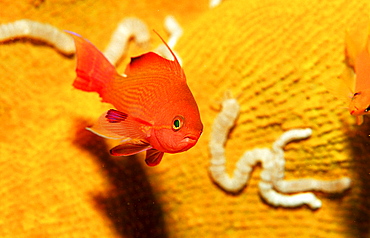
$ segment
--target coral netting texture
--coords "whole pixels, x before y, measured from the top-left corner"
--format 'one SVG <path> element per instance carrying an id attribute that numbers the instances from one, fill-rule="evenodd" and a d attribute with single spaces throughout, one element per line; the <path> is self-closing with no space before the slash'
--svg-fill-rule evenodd
<path id="1" fill-rule="evenodd" d="M 97 94 L 83 92 L 73 88 L 75 58 L 64 56 L 42 42 L 25 38 L 0 44 L 1 73 L 0 94 L 0 237 L 285 237 L 369 237 L 370 207 L 369 196 L 370 120 L 366 117 L 363 125 L 357 126 L 342 102 L 335 99 L 324 87 L 326 82 L 338 79 L 346 67 L 344 49 L 345 30 L 354 26 L 356 22 L 366 19 L 369 9 L 369 1 L 269 0 L 227 0 L 210 10 L 207 1 L 185 1 L 181 3 L 166 0 L 142 1 L 33 1 L 4 1 L 0 2 L 1 24 L 27 18 L 79 33 L 103 50 L 118 22 L 124 17 L 135 16 L 146 22 L 150 29 L 155 29 L 164 35 L 163 20 L 166 15 L 173 14 L 185 31 L 175 49 L 182 58 L 189 85 L 198 103 L 205 129 L 197 145 L 186 153 L 165 155 L 159 167 L 146 167 L 142 156 L 115 158 L 110 156 L 108 151 L 116 142 L 103 139 L 85 130 L 110 106 L 101 102 Z M 312 178 L 327 180 L 349 175 L 353 182 L 350 190 L 338 195 L 316 194 L 323 202 L 322 208 L 313 211 L 305 206 L 293 209 L 272 207 L 264 202 L 258 194 L 259 169 L 257 165 L 248 186 L 237 194 L 227 194 L 213 183 L 208 174 L 209 156 L 208 145 L 211 126 L 226 92 L 232 94 L 241 105 L 241 113 L 226 145 L 227 170 L 231 175 L 236 162 L 245 151 L 258 147 L 270 147 L 273 141 L 286 130 L 296 128 L 311 128 L 314 134 L 308 139 L 291 143 L 285 148 L 286 168 L 285 179 Z M 128 58 L 147 51 L 132 44 L 127 55 L 117 69 L 122 73 Z M 152 31 L 152 48 L 161 42 Z"/>

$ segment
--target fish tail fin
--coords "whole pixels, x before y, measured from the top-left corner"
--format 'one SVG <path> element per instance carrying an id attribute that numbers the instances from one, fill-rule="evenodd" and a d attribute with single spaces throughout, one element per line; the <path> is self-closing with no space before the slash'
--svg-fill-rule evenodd
<path id="1" fill-rule="evenodd" d="M 76 45 L 77 63 L 76 70 L 77 76 L 73 84 L 75 88 L 88 92 L 97 92 L 104 101 L 104 96 L 105 90 L 107 86 L 110 82 L 117 74 L 115 68 L 106 58 L 94 45 L 84 38 L 77 34 L 72 32 L 67 32 L 72 35 Z"/>

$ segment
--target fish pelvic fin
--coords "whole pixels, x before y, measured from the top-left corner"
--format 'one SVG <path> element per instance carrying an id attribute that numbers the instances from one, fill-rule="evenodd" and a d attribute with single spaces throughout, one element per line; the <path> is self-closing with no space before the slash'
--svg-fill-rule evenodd
<path id="1" fill-rule="evenodd" d="M 152 149 L 147 150 L 146 154 L 146 158 L 145 161 L 148 166 L 155 166 L 159 164 L 163 157 L 164 153 L 164 152 L 159 151 L 155 149 L 151 148 Z"/>
<path id="2" fill-rule="evenodd" d="M 110 80 L 114 79 L 116 75 L 118 75 L 115 68 L 106 58 L 94 45 L 84 38 L 77 34 L 72 32 L 67 32 L 73 37 L 76 47 L 77 63 L 76 70 L 77 76 L 73 84 L 75 88 L 88 92 L 96 92 L 102 97 L 104 102 L 104 95 L 105 89 Z"/>

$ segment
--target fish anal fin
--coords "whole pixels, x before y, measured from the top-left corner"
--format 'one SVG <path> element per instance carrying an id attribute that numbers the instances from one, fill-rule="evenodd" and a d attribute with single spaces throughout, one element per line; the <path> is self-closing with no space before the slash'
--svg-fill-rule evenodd
<path id="1" fill-rule="evenodd" d="M 110 152 L 113 156 L 127 156 L 135 154 L 148 150 L 152 148 L 147 142 L 140 140 L 129 140 L 111 149 Z"/>
<path id="2" fill-rule="evenodd" d="M 145 161 L 148 166 L 155 166 L 159 164 L 162 159 L 164 152 L 159 151 L 155 149 L 151 148 L 152 149 L 147 150 L 146 154 L 146 158 Z"/>

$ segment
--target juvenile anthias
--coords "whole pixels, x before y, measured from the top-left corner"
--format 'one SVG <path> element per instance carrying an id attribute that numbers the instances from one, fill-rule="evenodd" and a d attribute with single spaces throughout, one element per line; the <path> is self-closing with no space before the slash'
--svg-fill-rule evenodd
<path id="1" fill-rule="evenodd" d="M 126 156 L 146 151 L 146 163 L 150 166 L 156 166 L 161 160 L 164 153 L 176 153 L 186 151 L 196 144 L 202 132 L 203 127 L 196 102 L 186 82 L 185 74 L 173 52 L 161 38 L 174 57 L 173 61 L 164 58 L 155 53 L 151 52 L 132 58 L 123 75 L 118 74 L 115 68 L 98 49 L 88 41 L 77 34 L 71 33 L 75 41 L 77 57 L 76 78 L 73 84 L 75 88 L 88 92 L 97 92 L 104 102 L 112 104 L 115 108 L 103 113 L 93 127 L 88 129 L 104 138 L 119 139 L 123 142 L 109 151 L 114 156 Z"/>

